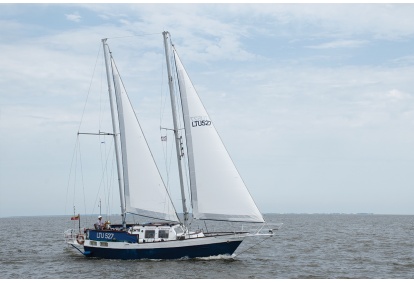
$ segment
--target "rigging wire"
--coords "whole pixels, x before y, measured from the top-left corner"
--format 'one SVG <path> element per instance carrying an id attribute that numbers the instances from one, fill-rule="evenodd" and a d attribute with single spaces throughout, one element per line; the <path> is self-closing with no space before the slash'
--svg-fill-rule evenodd
<path id="1" fill-rule="evenodd" d="M 103 179 L 102 183 L 104 194 L 104 203 L 106 206 L 106 215 L 109 216 L 111 215 L 110 210 L 110 204 L 109 200 L 111 195 L 111 191 L 110 189 L 113 177 L 112 172 L 113 174 L 112 170 L 110 175 L 108 172 L 108 161 L 110 156 L 114 157 L 111 150 L 107 151 L 106 140 L 105 142 L 105 147 L 104 145 L 105 151 L 105 156 L 107 156 L 105 163 L 105 164 L 106 165 L 102 164 L 103 168 L 102 169 Z M 111 170 L 113 169 L 113 161 L 112 163 Z M 112 149 L 113 142 L 111 144 L 111 148 L 109 149 Z"/>
<path id="2" fill-rule="evenodd" d="M 105 182 L 105 177 L 107 170 L 108 163 L 109 157 L 110 156 L 111 156 L 113 145 L 114 143 L 112 142 L 109 150 L 107 156 L 106 154 L 105 169 L 103 173 L 102 171 L 102 174 L 99 187 L 98 188 L 98 193 L 97 193 L 93 207 L 92 214 L 95 212 L 95 209 L 97 205 L 98 201 L 98 197 L 100 190 L 101 192 L 102 187 L 104 187 L 103 183 Z"/>
<path id="3" fill-rule="evenodd" d="M 79 132 L 82 124 L 85 111 L 87 103 L 90 93 L 94 76 L 97 64 L 101 49 L 101 45 L 98 50 L 98 53 L 96 57 L 95 64 L 93 69 L 91 81 L 90 81 L 88 89 L 86 98 L 82 112 L 81 117 L 78 128 L 78 134 Z M 66 215 L 67 203 L 68 194 L 69 190 L 70 180 L 72 172 L 73 161 L 76 155 L 76 152 L 78 148 L 79 142 L 79 136 L 77 136 L 74 149 L 73 152 L 68 181 L 66 198 L 65 207 L 65 213 Z M 75 167 L 75 173 L 76 171 L 76 165 Z M 75 179 L 76 181 L 76 176 Z"/>
<path id="4" fill-rule="evenodd" d="M 79 155 L 80 167 L 80 171 L 82 184 L 82 188 L 84 199 L 84 204 L 85 216 L 86 214 L 86 202 L 85 189 L 84 185 L 83 170 L 81 154 L 81 150 L 80 143 L 79 141 Z"/>
<path id="5" fill-rule="evenodd" d="M 120 82 L 124 87 L 124 84 L 121 76 L 114 59 L 113 58 L 111 54 L 111 65 L 113 65 L 112 69 L 114 67 L 120 80 Z M 165 185 L 164 180 L 162 180 L 167 193 L 166 198 L 169 198 L 171 201 L 171 195 Z M 127 92 L 125 88 L 124 89 L 125 93 L 128 100 L 131 105 L 132 105 L 131 101 Z M 138 119 L 134 110 L 134 114 L 137 122 L 140 128 L 142 129 L 142 128 Z M 144 134 L 143 137 L 146 143 L 148 148 L 150 149 L 149 144 Z M 158 168 L 157 164 L 155 162 L 155 165 L 157 168 L 159 174 L 161 175 Z M 176 211 L 174 204 L 172 202 L 173 208 L 173 210 Z M 151 150 L 150 150 L 151 154 L 152 158 L 153 156 Z M 126 197 L 124 193 L 124 198 Z M 125 191 L 125 188 L 124 189 Z"/>
<path id="6" fill-rule="evenodd" d="M 191 183 L 189 173 L 188 155 L 188 151 L 186 135 L 185 130 L 184 131 L 184 138 L 181 139 L 183 147 L 184 148 L 185 146 L 186 150 L 186 156 L 183 160 L 184 165 L 186 174 L 185 175 L 187 191 L 187 195 L 189 196 L 190 201 L 189 201 L 191 209 L 193 209 L 192 195 L 191 190 Z M 174 60 L 173 61 L 173 66 L 175 66 L 176 73 L 176 80 L 175 80 L 179 94 L 177 97 L 178 104 L 176 104 L 182 107 L 178 107 L 178 111 L 180 114 L 180 118 L 181 116 L 183 120 L 184 119 L 182 102 L 179 82 L 177 67 L 175 57 L 175 53 L 178 57 L 178 54 L 174 46 L 171 41 L 171 45 L 174 52 L 173 53 Z"/>
<path id="7" fill-rule="evenodd" d="M 169 145 L 170 137 L 169 139 L 168 129 L 162 127 L 164 116 L 165 111 L 166 113 L 166 107 L 168 99 L 168 89 L 163 90 L 164 80 L 164 71 L 165 61 L 161 60 L 162 64 L 161 69 L 161 81 L 160 104 L 160 130 L 161 136 L 167 137 L 162 143 L 163 154 L 166 176 L 166 188 L 171 196 L 170 178 L 171 168 L 173 158 L 172 157 L 174 146 L 169 149 Z M 175 139 L 174 135 L 172 140 L 173 142 Z M 163 58 L 162 54 L 159 55 Z"/>
<path id="8" fill-rule="evenodd" d="M 111 201 L 109 195 L 108 196 L 108 204 L 107 202 L 108 215 L 112 215 L 112 207 L 110 204 L 112 203 L 113 205 L 114 201 L 114 196 L 113 189 L 111 191 L 111 188 L 113 188 L 113 183 L 115 174 L 115 163 L 114 158 L 115 160 L 115 154 L 112 154 L 112 158 L 111 165 L 112 163 L 110 176 L 108 182 L 108 189 L 110 193 L 111 199 Z M 112 143 L 113 145 L 113 140 Z"/>
<path id="9" fill-rule="evenodd" d="M 104 118 L 103 112 L 103 108 L 102 106 L 106 96 L 105 97 L 103 87 L 104 83 L 104 79 L 105 73 L 104 74 L 105 66 L 104 68 L 105 61 L 101 60 L 102 64 L 101 67 L 100 94 L 100 98 L 99 121 L 99 132 L 101 132 L 102 126 L 103 116 Z M 105 165 L 105 156 L 110 153 L 107 150 L 107 144 L 106 135 L 102 136 L 99 136 L 100 148 L 101 167 L 103 174 L 108 171 Z M 109 210 L 108 212 L 109 206 L 109 191 L 110 193 L 109 185 L 111 181 L 111 176 L 108 175 L 110 174 L 106 174 L 106 182 L 103 183 L 104 189 L 104 203 L 106 204 L 106 208 L 107 210 L 105 214 L 110 215 Z"/>
<path id="10" fill-rule="evenodd" d="M 164 66 L 165 62 L 161 59 L 161 80 L 160 99 L 160 128 L 161 126 L 164 115 L 166 104 L 167 99 L 168 97 L 167 95 L 163 95 L 167 90 L 164 92 L 163 88 L 164 82 Z M 159 55 L 162 57 L 162 54 Z"/>
<path id="11" fill-rule="evenodd" d="M 80 163 L 80 170 L 81 178 L 85 209 L 85 215 L 86 213 L 86 204 L 84 176 L 83 172 L 82 159 L 82 155 L 80 147 L 80 139 L 78 134 L 77 136 L 74 148 L 71 161 L 66 191 L 65 214 L 67 213 L 67 207 L 69 198 L 69 194 L 71 183 L 71 179 L 74 178 L 73 189 L 73 204 L 75 204 L 75 199 L 78 174 L 77 169 Z M 81 116 L 78 127 L 78 133 L 79 133 L 83 123 L 87 105 L 90 97 L 92 86 L 95 76 L 102 48 L 102 45 L 99 46 L 93 70 L 86 97 L 82 111 Z M 100 142 L 102 173 L 108 173 L 107 165 L 104 165 L 105 161 L 104 162 L 105 157 L 103 156 L 108 156 L 109 152 L 107 152 L 106 139 L 104 136 L 103 139 L 100 136 L 99 140 Z M 102 102 L 103 84 L 103 80 L 101 79 L 100 100 L 99 111 L 100 115 L 99 120 L 99 131 L 102 127 L 103 115 L 102 116 L 103 109 Z M 106 181 L 103 186 L 103 190 L 109 193 L 109 189 L 113 183 L 112 177 L 107 176 Z M 120 38 L 144 36 L 153 35 L 159 35 L 159 33 L 148 33 L 146 34 L 142 34 L 130 36 L 113 37 L 110 39 L 116 39 Z M 110 196 L 108 196 L 107 200 L 109 209 Z M 113 178 L 114 170 L 112 164 L 112 169 L 111 173 Z M 102 146 L 102 140 L 106 144 Z M 101 78 L 103 77 L 103 72 L 101 72 Z M 106 163 L 109 161 L 106 159 Z M 102 179 L 101 182 L 102 185 Z M 113 199 L 113 193 L 112 196 Z"/>
<path id="12" fill-rule="evenodd" d="M 107 153 L 106 148 L 106 141 L 105 137 L 98 136 L 100 148 L 100 154 L 101 168 L 103 176 L 104 179 L 102 183 L 104 199 L 104 203 L 106 202 L 106 198 L 105 197 L 107 194 L 106 190 L 107 186 L 108 178 L 107 174 L 104 174 L 107 172 L 106 169 L 103 157 L 102 155 L 106 156 Z M 102 141 L 101 139 L 103 139 L 103 143 Z M 100 205 L 102 205 L 101 203 Z"/>
<path id="13" fill-rule="evenodd" d="M 161 141 L 161 146 L 163 153 L 164 162 L 166 175 L 166 180 L 164 181 L 165 187 L 168 193 L 168 195 L 171 195 L 171 191 L 169 186 L 170 184 L 170 171 L 168 167 L 168 160 L 167 156 L 168 152 L 168 135 L 167 130 L 162 128 L 161 126 L 164 115 L 166 103 L 168 97 L 163 95 L 164 91 L 163 89 L 164 81 L 164 64 L 162 59 L 161 62 L 161 77 L 160 82 L 161 80 L 160 87 L 160 121 L 159 121 Z M 170 209 L 164 206 L 164 212 L 165 210 L 169 214 Z M 165 199 L 164 203 L 166 206 L 169 202 L 169 201 Z M 163 130 L 165 133 L 165 135 L 163 135 Z M 170 200 L 172 202 L 171 198 L 170 196 Z M 165 139 L 162 138 L 165 137 Z"/>
<path id="14" fill-rule="evenodd" d="M 74 215 L 75 217 L 76 210 L 75 206 L 76 188 L 77 170 L 78 157 L 79 145 L 79 136 L 77 136 L 76 148 L 74 154 L 75 152 L 75 169 L 74 174 L 73 189 L 72 202 L 74 211 Z M 76 226 L 74 222 L 73 227 L 75 227 Z"/>
<path id="15" fill-rule="evenodd" d="M 163 151 L 163 155 L 166 173 L 166 186 L 168 191 L 169 189 L 169 175 L 170 171 L 168 167 L 168 155 L 167 157 L 168 151 L 168 133 L 167 129 L 163 129 L 162 126 L 165 109 L 166 102 L 168 97 L 167 95 L 164 95 L 163 87 L 164 81 L 164 63 L 162 59 L 161 61 L 161 77 L 160 98 L 160 123 L 159 121 L 161 140 L 163 136 L 167 137 L 166 138 L 166 140 L 162 140 L 164 143 L 162 141 L 161 146 Z M 164 131 L 165 135 L 163 135 Z"/>
<path id="16" fill-rule="evenodd" d="M 85 103 L 83 109 L 82 113 L 81 118 L 78 129 L 78 133 L 80 130 L 80 129 L 83 119 L 86 107 L 90 93 L 92 85 L 93 79 L 94 77 L 97 64 L 101 49 L 101 47 L 100 45 L 98 52 L 95 62 L 94 69 L 93 67 L 93 72 L 91 80 L 89 86 Z"/>
<path id="17" fill-rule="evenodd" d="M 164 202 L 164 211 L 168 211 L 166 212 L 169 213 L 170 209 L 166 207 L 168 203 L 172 202 L 171 197 L 171 192 L 169 184 L 170 186 L 170 170 L 171 162 L 172 158 L 170 158 L 170 166 L 168 166 L 168 156 L 167 158 L 168 150 L 168 133 L 167 129 L 164 129 L 161 127 L 164 115 L 166 103 L 168 97 L 167 95 L 163 95 L 164 93 L 163 89 L 164 81 L 164 62 L 162 59 L 162 54 L 160 54 L 161 60 L 161 73 L 160 96 L 160 123 L 159 121 L 160 129 L 161 141 L 161 145 L 163 152 L 164 162 L 166 173 L 166 182 L 164 182 L 169 196 L 167 196 L 166 195 L 166 200 Z M 163 130 L 165 133 L 165 140 L 163 140 L 163 134 L 162 136 Z M 173 148 L 174 147 L 171 147 L 171 153 Z M 170 201 L 168 201 L 168 197 L 170 198 Z"/>
<path id="18" fill-rule="evenodd" d="M 253 245 L 245 250 L 244 250 L 241 252 L 235 255 L 233 258 L 235 258 L 251 249 L 264 242 L 265 241 L 266 241 L 272 238 L 273 235 L 270 236 L 259 242 L 254 245 Z"/>
<path id="19" fill-rule="evenodd" d="M 125 36 L 111 37 L 106 39 L 119 39 L 124 38 L 137 37 L 144 36 L 157 35 L 161 34 L 158 32 L 156 33 L 141 34 L 133 35 Z"/>
<path id="20" fill-rule="evenodd" d="M 108 45 L 107 46 L 110 57 L 110 63 L 111 67 L 112 79 L 114 85 L 115 97 L 108 97 L 111 101 L 115 98 L 115 102 L 117 109 L 118 107 L 117 101 L 117 97 L 115 82 L 115 76 L 114 69 L 117 72 L 121 85 L 124 86 L 121 76 L 118 70 L 114 59 L 111 51 Z M 121 215 L 123 215 L 123 222 L 126 217 L 126 210 L 125 203 L 126 205 L 125 183 L 123 177 L 117 176 L 123 180 L 119 180 L 119 184 L 121 204 Z M 122 153 L 122 145 L 114 146 L 114 150 L 115 154 L 120 154 L 120 160 L 116 162 L 121 162 L 122 170 L 122 176 L 124 174 L 123 167 L 124 161 L 124 157 Z M 118 122 L 118 131 L 120 131 L 119 110 L 116 117 Z M 124 90 L 130 104 L 129 96 L 125 88 Z M 114 144 L 117 138 L 117 134 L 115 131 L 114 136 Z M 134 113 L 136 118 L 135 111 Z M 121 174 L 119 171 L 118 174 Z M 119 135 L 120 138 L 120 132 Z"/>
<path id="21" fill-rule="evenodd" d="M 177 158 L 179 158 L 179 162 L 183 163 L 183 159 L 185 160 L 185 158 L 183 158 L 183 149 L 184 144 L 183 143 L 182 127 L 182 122 L 183 116 L 181 111 L 181 107 L 179 107 L 181 104 L 179 93 L 178 76 L 177 72 L 173 72 L 173 82 L 175 86 L 174 89 L 174 95 L 173 99 L 175 100 L 176 109 L 178 118 L 177 121 L 177 128 L 178 133 L 177 133 L 180 138 L 179 141 L 174 141 L 176 142 L 180 142 L 180 157 L 178 157 L 178 151 L 177 154 Z M 174 55 L 171 55 L 169 59 L 171 68 L 174 68 L 175 64 L 175 62 Z M 185 172 L 185 180 L 187 180 L 188 172 L 187 168 L 185 166 L 185 162 L 184 163 L 184 168 L 183 172 Z M 173 49 L 173 45 L 170 38 L 170 45 Z M 189 222 L 186 224 L 190 225 L 191 223 Z M 188 207 L 186 207 L 186 210 L 188 210 Z M 185 194 L 183 197 L 186 198 Z"/>
<path id="22" fill-rule="evenodd" d="M 76 141 L 75 146 L 73 152 L 70 168 L 69 173 L 67 186 L 66 195 L 65 208 L 64 212 L 66 216 L 67 205 L 68 195 L 69 193 L 70 181 L 72 173 L 73 163 L 74 160 L 76 155 L 78 143 L 79 138 L 78 135 Z"/>

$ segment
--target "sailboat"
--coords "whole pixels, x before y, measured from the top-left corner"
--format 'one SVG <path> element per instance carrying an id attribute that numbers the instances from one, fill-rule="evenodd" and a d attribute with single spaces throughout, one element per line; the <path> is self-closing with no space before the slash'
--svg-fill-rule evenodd
<path id="1" fill-rule="evenodd" d="M 117 69 L 106 39 L 102 40 L 111 110 L 112 123 L 116 157 L 121 209 L 122 223 L 108 226 L 103 229 L 96 227 L 77 232 L 66 233 L 66 242 L 74 247 L 87 257 L 95 257 L 111 259 L 171 259 L 208 257 L 222 255 L 232 255 L 246 237 L 254 235 L 273 235 L 272 229 L 262 234 L 260 229 L 253 234 L 246 231 L 228 232 L 189 231 L 189 213 L 187 201 L 184 191 L 184 175 L 189 176 L 190 184 L 192 215 L 193 219 L 251 223 L 257 223 L 263 227 L 266 223 L 232 161 L 219 136 L 214 125 L 202 103 L 171 41 L 169 32 L 164 31 L 163 35 L 171 103 L 177 161 L 181 193 L 183 220 L 179 217 L 153 157 Z M 127 213 L 152 218 L 154 222 L 138 224 L 130 224 L 125 221 Z M 179 93 L 183 116 L 178 117 L 175 93 Z M 180 136 L 178 118 L 184 121 L 185 136 Z M 186 157 L 188 164 L 188 173 L 183 167 L 182 163 Z M 182 144 L 185 138 L 186 150 Z"/>

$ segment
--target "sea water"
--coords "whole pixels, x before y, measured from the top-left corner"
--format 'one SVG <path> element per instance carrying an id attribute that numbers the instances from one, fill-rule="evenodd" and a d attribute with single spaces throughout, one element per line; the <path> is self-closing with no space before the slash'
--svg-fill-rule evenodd
<path id="1" fill-rule="evenodd" d="M 0 279 L 18 278 L 22 279 L 43 278 L 69 279 L 88 278 L 115 278 L 142 279 L 163 278 L 208 279 L 231 278 L 256 279 L 325 278 L 329 279 L 344 278 L 414 278 L 414 216 L 390 215 L 370 215 L 268 214 L 264 216 L 268 223 L 284 223 L 271 238 L 261 237 L 248 237 L 236 251 L 236 257 L 223 256 L 199 259 L 161 260 L 113 260 L 86 258 L 80 253 L 63 242 L 63 230 L 79 225 L 77 221 L 71 221 L 68 216 L 55 216 L 0 218 Z M 213 229 L 202 222 L 193 228 L 222 230 L 235 229 L 252 229 L 245 225 L 239 224 L 230 227 L 220 222 Z M 81 216 L 82 227 L 93 225 L 94 217 L 85 218 Z"/>

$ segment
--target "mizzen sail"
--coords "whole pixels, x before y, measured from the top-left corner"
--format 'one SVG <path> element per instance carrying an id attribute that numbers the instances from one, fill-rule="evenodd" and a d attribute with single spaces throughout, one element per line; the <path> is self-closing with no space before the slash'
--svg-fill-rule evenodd
<path id="1" fill-rule="evenodd" d="M 135 112 L 131 104 L 126 91 L 118 73 L 114 69 L 114 80 L 115 90 L 118 108 L 118 114 L 122 155 L 122 160 L 124 180 L 124 187 L 126 207 L 126 212 L 153 218 L 177 222 L 179 222 L 176 212 L 164 183 L 156 165 L 136 116 Z"/>

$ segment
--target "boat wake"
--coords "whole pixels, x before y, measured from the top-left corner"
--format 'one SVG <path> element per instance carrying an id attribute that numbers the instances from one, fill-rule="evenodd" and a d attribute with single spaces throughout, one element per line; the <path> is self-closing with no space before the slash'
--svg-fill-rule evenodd
<path id="1" fill-rule="evenodd" d="M 232 255 L 217 255 L 205 257 L 199 257 L 193 259 L 195 260 L 205 261 L 216 260 L 234 260 L 236 255 L 234 254 Z"/>

